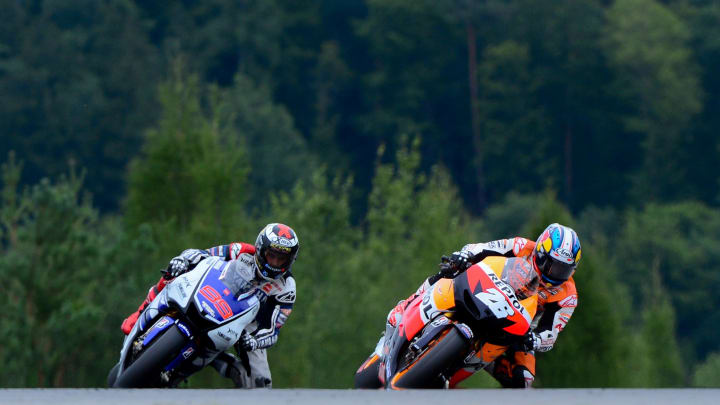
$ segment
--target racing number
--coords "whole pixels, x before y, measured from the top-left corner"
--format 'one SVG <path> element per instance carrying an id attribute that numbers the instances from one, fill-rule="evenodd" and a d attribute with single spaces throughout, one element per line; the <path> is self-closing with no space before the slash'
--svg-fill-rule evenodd
<path id="1" fill-rule="evenodd" d="M 510 306 L 506 300 L 505 296 L 498 290 L 494 288 L 491 288 L 486 291 L 475 294 L 475 296 L 489 308 L 498 319 L 512 316 L 514 314 L 514 310 Z"/>
<path id="2" fill-rule="evenodd" d="M 213 287 L 209 285 L 207 285 L 198 290 L 202 295 L 211 302 L 217 311 L 219 312 L 223 319 L 226 319 L 233 315 L 233 313 L 231 309 L 227 303 Z"/>

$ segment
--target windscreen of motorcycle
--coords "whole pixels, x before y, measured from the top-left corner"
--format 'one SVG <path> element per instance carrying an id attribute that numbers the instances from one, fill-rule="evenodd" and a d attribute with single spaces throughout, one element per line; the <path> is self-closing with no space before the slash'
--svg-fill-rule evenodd
<path id="1" fill-rule="evenodd" d="M 202 280 L 199 284 L 194 297 L 195 305 L 205 318 L 219 324 L 229 322 L 235 318 L 243 315 L 259 305 L 258 299 L 255 293 L 255 289 L 247 281 L 242 279 L 242 274 L 237 275 L 242 268 L 233 266 L 237 261 L 226 262 L 222 261 L 215 264 L 207 270 Z"/>
<path id="2" fill-rule="evenodd" d="M 227 266 L 223 269 L 219 279 L 222 283 L 226 285 L 236 299 L 240 299 L 247 295 L 251 294 L 253 286 L 250 282 L 252 279 L 252 273 L 248 271 L 247 266 L 243 266 L 241 261 L 237 260 L 234 260 L 229 262 Z"/>
<path id="3" fill-rule="evenodd" d="M 501 275 L 501 279 L 511 287 L 512 287 L 518 299 L 523 300 L 536 294 L 539 286 L 539 276 L 528 261 L 520 258 L 509 258 L 506 262 Z"/>

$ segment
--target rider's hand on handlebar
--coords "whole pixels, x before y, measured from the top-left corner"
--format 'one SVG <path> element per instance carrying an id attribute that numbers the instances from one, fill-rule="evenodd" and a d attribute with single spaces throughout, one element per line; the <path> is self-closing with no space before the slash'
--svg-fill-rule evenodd
<path id="1" fill-rule="evenodd" d="M 522 345 L 523 351 L 527 351 L 526 352 L 535 350 L 536 342 L 538 338 L 534 332 L 530 331 L 525 335 Z"/>
<path id="2" fill-rule="evenodd" d="M 462 272 L 466 270 L 471 264 L 469 261 L 470 255 L 467 251 L 458 251 L 449 256 L 444 256 L 441 258 L 440 269 L 440 273 L 445 276 L 449 277 L 453 277 Z"/>
<path id="3" fill-rule="evenodd" d="M 240 341 L 238 343 L 243 350 L 248 351 L 252 351 L 257 349 L 259 345 L 257 339 L 246 333 L 244 333 L 241 337 Z"/>
<path id="4" fill-rule="evenodd" d="M 188 271 L 189 265 L 189 261 L 185 258 L 181 256 L 177 256 L 170 260 L 166 270 L 163 273 L 163 278 L 168 279 L 172 279 Z"/>

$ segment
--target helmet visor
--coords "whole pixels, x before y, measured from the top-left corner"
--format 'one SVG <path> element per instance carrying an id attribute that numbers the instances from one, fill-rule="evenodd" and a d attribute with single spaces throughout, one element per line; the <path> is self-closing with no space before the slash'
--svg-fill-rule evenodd
<path id="1" fill-rule="evenodd" d="M 269 266 L 278 269 L 284 269 L 289 264 L 291 257 L 291 253 L 270 248 L 265 251 L 265 260 Z"/>
<path id="2" fill-rule="evenodd" d="M 543 273 L 545 277 L 546 281 L 550 282 L 551 284 L 558 285 L 568 280 L 574 271 L 575 269 L 575 265 L 564 263 L 559 262 L 555 260 L 549 260 L 550 264 L 549 268 L 546 268 Z"/>

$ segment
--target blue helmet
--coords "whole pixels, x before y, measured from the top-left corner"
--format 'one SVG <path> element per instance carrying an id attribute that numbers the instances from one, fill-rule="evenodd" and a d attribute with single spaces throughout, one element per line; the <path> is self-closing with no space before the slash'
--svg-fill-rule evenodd
<path id="1" fill-rule="evenodd" d="M 568 280 L 574 272 L 581 257 L 581 245 L 578 236 L 574 230 L 566 226 L 561 225 L 557 223 L 553 223 L 546 228 L 537 240 L 534 252 L 534 264 L 544 282 L 557 286 Z"/>

